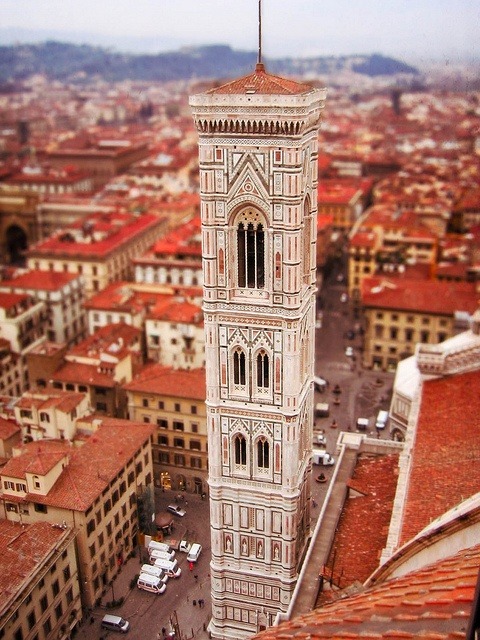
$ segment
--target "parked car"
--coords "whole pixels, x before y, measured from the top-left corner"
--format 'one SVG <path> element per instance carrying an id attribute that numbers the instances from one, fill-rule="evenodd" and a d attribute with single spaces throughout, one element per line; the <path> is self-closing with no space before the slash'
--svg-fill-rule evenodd
<path id="1" fill-rule="evenodd" d="M 364 431 L 368 429 L 369 425 L 369 420 L 366 418 L 358 418 L 356 422 L 356 426 L 358 430 L 360 430 Z"/>
<path id="2" fill-rule="evenodd" d="M 177 505 L 171 504 L 167 506 L 167 511 L 177 516 L 182 517 L 186 515 L 186 511 L 179 506 Z"/>
<path id="3" fill-rule="evenodd" d="M 353 348 L 351 346 L 347 346 L 345 350 L 345 355 L 348 357 L 353 357 L 354 353 Z"/>
<path id="4" fill-rule="evenodd" d="M 326 451 L 317 449 L 313 449 L 312 454 L 312 464 L 317 465 L 329 466 L 333 465 L 335 461 L 333 457 L 328 453 Z"/>
<path id="5" fill-rule="evenodd" d="M 318 433 L 314 434 L 314 444 L 326 447 L 326 437 L 324 433 Z"/>
<path id="6" fill-rule="evenodd" d="M 325 390 L 327 386 L 327 381 L 324 379 L 318 376 L 314 376 L 313 380 L 315 389 L 321 392 L 325 391 Z"/>

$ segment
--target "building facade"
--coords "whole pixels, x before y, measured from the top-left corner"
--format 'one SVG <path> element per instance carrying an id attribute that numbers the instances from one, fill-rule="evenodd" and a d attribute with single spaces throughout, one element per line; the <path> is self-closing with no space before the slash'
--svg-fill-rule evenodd
<path id="1" fill-rule="evenodd" d="M 36 638 L 40 640 L 55 638 L 66 640 L 74 635 L 82 618 L 82 613 L 75 546 L 75 533 L 71 527 L 55 526 L 45 522 L 40 522 L 27 525 L 23 523 L 0 520 L 0 593 L 2 593 L 2 603 L 0 607 L 0 637 L 14 640 Z"/>
<path id="2" fill-rule="evenodd" d="M 3 519 L 22 524 L 44 522 L 54 526 L 74 528 L 79 578 L 83 606 L 91 607 L 97 604 L 137 544 L 138 525 L 137 510 L 137 499 L 153 482 L 152 454 L 151 443 L 153 426 L 107 418 L 97 420 L 97 431 L 80 447 L 73 447 L 67 442 L 56 440 L 39 440 L 25 445 L 2 469 L 0 476 L 1 485 L 0 494 L 1 515 Z"/>
<path id="3" fill-rule="evenodd" d="M 310 491 L 313 396 L 312 383 L 314 354 L 318 128 L 325 92 L 267 73 L 260 62 L 254 73 L 189 99 L 199 137 L 199 158 L 202 229 L 210 505 L 212 537 L 211 579 L 212 583 L 212 616 L 209 630 L 214 638 L 245 638 L 272 624 L 278 614 L 288 609 L 310 531 Z"/>
<path id="4" fill-rule="evenodd" d="M 19 272 L 12 279 L 1 281 L 0 286 L 0 292 L 32 295 L 35 300 L 43 302 L 47 308 L 48 322 L 47 341 L 65 344 L 69 347 L 75 344 L 86 336 L 86 317 L 83 305 L 84 300 L 83 281 L 82 277 L 71 273 L 33 270 Z"/>
<path id="5" fill-rule="evenodd" d="M 135 379 L 124 387 L 128 400 L 128 414 L 130 419 L 137 422 L 156 424 L 157 428 L 152 447 L 155 485 L 164 489 L 175 489 L 200 494 L 206 493 L 207 484 L 208 456 L 205 401 L 205 372 L 204 368 L 192 369 L 174 369 L 157 364 L 147 365 Z"/>

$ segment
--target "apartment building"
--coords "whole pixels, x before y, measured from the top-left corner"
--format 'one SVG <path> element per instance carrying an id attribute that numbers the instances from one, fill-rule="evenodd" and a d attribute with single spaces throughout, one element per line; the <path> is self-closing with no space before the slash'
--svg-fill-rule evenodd
<path id="1" fill-rule="evenodd" d="M 201 227 L 200 218 L 196 216 L 170 232 L 163 238 L 157 241 L 153 247 L 145 254 L 134 260 L 135 276 L 135 282 L 154 283 L 168 285 L 194 287 L 201 287 L 203 283 L 202 266 Z"/>
<path id="2" fill-rule="evenodd" d="M 439 237 L 425 225 L 418 221 L 416 214 L 409 212 L 403 212 L 388 205 L 376 205 L 367 210 L 351 230 L 349 246 L 348 279 L 349 296 L 358 300 L 363 280 L 373 275 L 380 270 L 389 268 L 393 270 L 409 265 L 427 264 L 433 271 L 437 258 Z"/>
<path id="3" fill-rule="evenodd" d="M 4 414 L 1 399 L 0 401 L 0 467 L 4 464 L 8 458 L 12 456 L 14 448 L 18 446 L 21 442 L 21 430 L 19 425 L 13 418 L 13 416 Z"/>
<path id="4" fill-rule="evenodd" d="M 70 527 L 75 531 L 79 581 L 82 594 L 82 605 L 89 607 L 97 603 L 136 545 L 138 526 L 136 506 L 137 498 L 153 481 L 152 452 L 152 438 L 155 426 L 110 418 L 99 418 L 96 433 L 78 448 L 64 441 L 42 440 L 25 444 L 15 457 L 11 458 L 0 471 L 2 517 L 11 522 L 26 524 L 41 522 L 52 526 Z"/>
<path id="5" fill-rule="evenodd" d="M 113 282 L 132 279 L 133 275 L 132 261 L 143 254 L 164 233 L 165 221 L 152 214 L 136 214 L 112 212 L 92 215 L 81 219 L 67 228 L 66 227 L 44 240 L 30 247 L 27 253 L 27 268 L 79 274 L 84 277 L 85 294 L 87 298 Z"/>
<path id="6" fill-rule="evenodd" d="M 143 363 L 143 334 L 141 330 L 126 324 L 111 324 L 100 328 L 92 335 L 66 353 L 63 362 L 50 376 L 50 381 L 54 388 L 69 391 L 76 391 L 87 395 L 92 409 L 99 413 L 117 417 L 125 417 L 126 400 L 122 385 L 130 381 L 136 371 Z"/>
<path id="7" fill-rule="evenodd" d="M 183 294 L 173 296 L 163 296 L 149 312 L 145 322 L 145 327 L 147 358 L 163 365 L 181 369 L 196 369 L 205 365 L 205 340 L 203 316 L 201 305 L 196 296 L 189 298 Z"/>
<path id="8" fill-rule="evenodd" d="M 47 438 L 73 441 L 76 431 L 76 420 L 90 412 L 89 399 L 87 393 L 60 390 L 52 387 L 40 390 L 25 392 L 15 404 L 14 409 L 15 418 L 22 429 L 22 442 L 28 442 Z"/>
<path id="9" fill-rule="evenodd" d="M 19 372 L 20 376 L 15 383 L 16 396 L 20 394 L 29 387 L 28 370 L 26 364 L 26 355 L 34 348 L 46 341 L 46 335 L 48 328 L 48 313 L 44 303 L 36 300 L 31 296 L 27 294 L 6 293 L 0 292 L 0 334 L 10 345 L 11 350 L 17 355 L 18 359 L 19 370 L 13 365 L 11 375 L 12 380 L 10 384 L 14 384 L 12 376 Z M 5 356 L 11 364 L 15 364 L 6 351 Z"/>
<path id="10" fill-rule="evenodd" d="M 56 170 L 38 165 L 26 165 L 18 172 L 8 178 L 4 183 L 26 190 L 30 190 L 42 194 L 48 195 L 74 193 L 87 193 L 93 191 L 93 179 L 91 175 L 71 165 L 60 170 Z"/>
<path id="11" fill-rule="evenodd" d="M 414 354 L 416 343 L 435 344 L 441 342 L 457 333 L 457 314 L 473 315 L 478 305 L 478 295 L 474 283 L 443 282 L 431 280 L 417 280 L 398 277 L 384 277 L 378 276 L 364 280 L 361 296 L 361 302 L 364 314 L 365 329 L 362 360 L 363 367 L 394 371 L 399 361 Z"/>
<path id="12" fill-rule="evenodd" d="M 8 396 L 17 396 L 21 394 L 23 385 L 22 381 L 24 373 L 24 367 L 22 359 L 17 353 L 13 352 L 9 341 L 0 337 L 0 394 Z M 28 355 L 25 357 L 28 359 Z"/>
<path id="13" fill-rule="evenodd" d="M 348 233 L 363 211 L 364 207 L 364 190 L 350 181 L 346 182 L 341 180 L 321 180 L 318 185 L 317 191 L 318 197 L 318 212 L 319 216 L 326 215 L 332 216 L 332 222 L 334 230 L 341 232 Z"/>
<path id="14" fill-rule="evenodd" d="M 154 364 L 148 366 L 131 382 L 124 386 L 128 399 L 129 418 L 135 421 L 156 425 L 156 430 L 153 443 L 153 453 L 155 485 L 167 488 L 172 488 L 201 494 L 206 491 L 208 459 L 205 400 L 206 394 L 205 369 L 181 370 Z"/>
<path id="15" fill-rule="evenodd" d="M 47 640 L 54 638 L 61 640 L 67 640 L 81 621 L 82 613 L 75 548 L 75 532 L 71 527 L 56 526 L 43 522 L 28 524 L 0 519 L 0 591 L 2 595 L 0 607 L 0 636 L 14 640 L 32 638 Z"/>
<path id="16" fill-rule="evenodd" d="M 86 314 L 83 306 L 84 300 L 84 286 L 83 277 L 73 273 L 59 272 L 43 270 L 30 270 L 20 272 L 12 278 L 0 282 L 0 292 L 22 294 L 28 294 L 36 300 L 44 303 L 46 307 L 48 316 L 47 340 L 54 343 L 65 344 L 69 347 L 75 344 L 86 336 Z"/>
<path id="17" fill-rule="evenodd" d="M 76 166 L 82 171 L 92 176 L 94 189 L 100 188 L 112 178 L 126 170 L 134 163 L 147 157 L 149 152 L 147 144 L 127 138 L 123 139 L 111 137 L 107 138 L 88 135 L 82 132 L 76 138 L 66 140 L 47 152 L 46 160 L 52 167 L 61 168 Z"/>

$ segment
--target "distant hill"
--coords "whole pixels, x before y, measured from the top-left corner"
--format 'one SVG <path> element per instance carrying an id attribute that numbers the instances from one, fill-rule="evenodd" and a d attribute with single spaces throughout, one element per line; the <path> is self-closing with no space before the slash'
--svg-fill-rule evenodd
<path id="1" fill-rule="evenodd" d="M 186 48 L 173 52 L 144 55 L 118 53 L 104 48 L 87 45 L 76 45 L 54 41 L 38 44 L 22 44 L 0 47 L 0 81 L 2 85 L 23 80 L 34 74 L 44 74 L 52 80 L 79 81 L 99 77 L 107 81 L 119 81 L 127 79 L 149 81 L 166 81 L 199 78 L 221 78 L 242 75 L 253 69 L 256 59 L 256 52 L 236 51 L 225 45 L 216 45 Z M 416 69 L 397 60 L 377 54 L 337 57 L 264 59 L 270 73 L 295 75 L 312 74 L 319 75 L 337 73 L 346 69 L 369 76 L 404 74 L 418 74 Z"/>

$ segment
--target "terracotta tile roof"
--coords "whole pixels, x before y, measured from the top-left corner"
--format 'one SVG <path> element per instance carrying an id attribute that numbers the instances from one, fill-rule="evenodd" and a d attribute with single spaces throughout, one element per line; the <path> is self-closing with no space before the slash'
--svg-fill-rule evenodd
<path id="1" fill-rule="evenodd" d="M 96 364 L 87 364 L 76 362 L 66 362 L 52 374 L 51 379 L 55 381 L 67 383 L 68 382 L 89 385 L 94 385 L 109 388 L 113 388 L 116 383 L 112 375 L 101 372 Z M 102 369 L 107 370 L 108 367 L 102 365 Z"/>
<path id="2" fill-rule="evenodd" d="M 227 83 L 221 86 L 208 91 L 206 95 L 225 94 L 236 95 L 248 93 L 272 95 L 296 95 L 310 93 L 313 91 L 312 87 L 306 84 L 300 83 L 293 80 L 269 74 L 265 70 L 263 64 L 257 64 L 254 72 L 250 74 Z"/>
<path id="3" fill-rule="evenodd" d="M 354 196 L 360 192 L 359 188 L 352 185 L 347 185 L 340 183 L 321 181 L 318 186 L 317 193 L 318 191 L 318 205 L 327 204 L 340 204 L 347 205 L 354 197 Z"/>
<path id="4" fill-rule="evenodd" d="M 136 391 L 170 396 L 195 400 L 205 400 L 206 396 L 206 389 L 205 368 L 200 368 L 188 370 L 184 369 L 175 369 L 157 364 L 147 365 L 132 381 L 122 387 L 128 391 Z"/>
<path id="5" fill-rule="evenodd" d="M 14 420 L 6 419 L 0 416 L 0 440 L 5 440 L 20 432 L 20 427 Z"/>
<path id="6" fill-rule="evenodd" d="M 32 573 L 55 547 L 65 535 L 70 535 L 70 530 L 65 530 L 45 522 L 40 522 L 26 525 L 5 520 L 0 520 L 0 592 L 2 596 L 2 605 L 0 605 L 0 614 L 3 618 L 4 609 L 15 596 L 25 587 Z"/>
<path id="7" fill-rule="evenodd" d="M 467 373 L 441 378 L 424 382 L 414 447 L 412 451 L 412 461 L 408 490 L 405 503 L 401 540 L 403 544 L 414 536 L 434 519 L 468 497 L 479 491 L 480 483 L 480 396 L 478 392 L 480 388 L 480 370 Z"/>
<path id="8" fill-rule="evenodd" d="M 397 578 L 390 579 L 355 595 L 345 596 L 330 604 L 266 630 L 254 636 L 255 640 L 286 640 L 293 638 L 300 640 L 336 640 L 342 638 L 365 640 L 369 639 L 382 640 L 423 638 L 427 640 L 444 640 L 456 638 L 464 638 L 474 596 L 480 562 L 480 544 L 450 557 Z"/>
<path id="9" fill-rule="evenodd" d="M 148 318 L 151 319 L 160 320 L 168 322 L 173 322 L 203 325 L 203 313 L 200 306 L 184 300 L 168 299 L 170 300 L 159 300 L 157 304 L 149 311 Z"/>
<path id="10" fill-rule="evenodd" d="M 118 214 L 103 214 L 103 216 L 93 216 L 78 223 L 71 224 L 71 230 L 65 229 L 34 245 L 29 249 L 28 254 L 35 257 L 44 255 L 77 256 L 83 256 L 92 260 L 107 256 L 130 242 L 133 237 L 149 230 L 156 228 L 163 223 L 158 217 L 152 214 L 146 214 L 138 215 L 116 213 Z M 75 241 L 75 234 L 80 234 L 82 241 Z M 82 232 L 82 223 L 85 229 L 89 224 L 90 231 Z"/>
<path id="11" fill-rule="evenodd" d="M 4 280 L 0 283 L 2 287 L 10 287 L 39 290 L 57 291 L 75 280 L 79 278 L 78 274 L 62 272 L 58 272 L 47 270 L 30 270 L 26 273 L 20 274 L 9 280 Z"/>
<path id="12" fill-rule="evenodd" d="M 374 248 L 378 244 L 377 235 L 373 232 L 358 231 L 351 239 L 350 242 L 350 247 L 357 247 Z"/>
<path id="13" fill-rule="evenodd" d="M 67 452 L 69 459 L 60 476 L 46 496 L 34 494 L 27 494 L 25 500 L 77 511 L 85 511 L 118 473 L 124 469 L 132 457 L 155 432 L 155 425 L 105 417 L 100 419 L 102 424 L 95 433 L 89 437 L 83 446 L 76 448 L 60 442 L 43 440 L 27 444 L 22 447 L 22 454 L 10 460 L 2 471 L 2 476 L 7 475 L 8 465 L 15 463 L 19 469 L 22 464 L 25 472 L 36 460 L 63 455 Z"/>
<path id="14" fill-rule="evenodd" d="M 84 399 L 84 394 L 75 392 L 56 389 L 51 386 L 41 392 L 25 392 L 15 405 L 19 408 L 29 408 L 34 407 L 38 410 L 55 407 L 59 410 L 65 413 L 69 413 L 81 403 Z"/>
<path id="15" fill-rule="evenodd" d="M 346 501 L 337 527 L 332 552 L 328 560 L 324 575 L 329 578 L 332 574 L 335 583 L 343 588 L 357 581 L 364 582 L 378 566 L 380 555 L 386 543 L 397 482 L 398 454 L 391 454 L 380 456 L 363 456 L 359 457 L 352 479 L 348 482 L 349 496 Z M 352 492 L 358 494 L 352 497 Z"/>
<path id="16" fill-rule="evenodd" d="M 21 303 L 30 299 L 30 297 L 26 294 L 22 294 L 6 293 L 0 292 L 0 308 L 9 309 L 16 306 L 17 304 Z"/>
<path id="17" fill-rule="evenodd" d="M 125 323 L 110 323 L 110 324 L 100 327 L 91 335 L 77 345 L 71 348 L 68 353 L 69 358 L 74 359 L 78 357 L 87 356 L 92 358 L 99 357 L 102 353 L 114 355 L 120 359 L 125 356 L 130 348 L 141 341 L 142 330 Z"/>
<path id="18" fill-rule="evenodd" d="M 472 313 L 478 308 L 479 296 L 475 288 L 475 283 L 429 281 L 381 276 L 364 279 L 362 286 L 361 300 L 365 307 L 379 307 L 407 311 L 415 311 L 421 313 L 432 313 L 440 315 L 452 315 L 457 311 L 464 311 Z"/>
<path id="19" fill-rule="evenodd" d="M 202 252 L 201 241 L 201 220 L 199 216 L 195 216 L 193 219 L 173 230 L 155 244 L 152 250 L 157 258 L 162 256 L 177 257 L 182 257 L 187 256 L 201 259 Z"/>
<path id="20" fill-rule="evenodd" d="M 48 445 L 44 447 L 44 440 L 31 443 L 22 447 L 23 455 L 17 455 L 10 459 L 1 471 L 2 476 L 6 476 L 25 480 L 27 472 L 39 475 L 45 475 L 61 460 L 71 452 L 71 446 L 63 441 L 48 441 Z"/>

